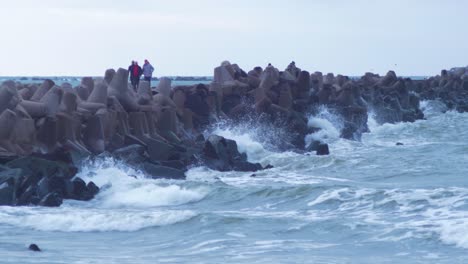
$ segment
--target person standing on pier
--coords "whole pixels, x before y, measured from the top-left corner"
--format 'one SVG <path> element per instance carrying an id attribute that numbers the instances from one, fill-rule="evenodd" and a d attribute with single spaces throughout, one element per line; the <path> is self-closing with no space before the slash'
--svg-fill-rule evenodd
<path id="1" fill-rule="evenodd" d="M 133 87 L 135 91 L 138 89 L 139 82 L 142 74 L 143 74 L 143 71 L 141 67 L 139 66 L 137 61 L 132 61 L 132 65 L 129 68 L 130 80 Z"/>
<path id="2" fill-rule="evenodd" d="M 144 61 L 143 70 L 144 80 L 150 83 L 150 87 L 151 85 L 151 80 L 154 69 L 154 67 L 150 64 L 148 60 L 146 60 Z"/>

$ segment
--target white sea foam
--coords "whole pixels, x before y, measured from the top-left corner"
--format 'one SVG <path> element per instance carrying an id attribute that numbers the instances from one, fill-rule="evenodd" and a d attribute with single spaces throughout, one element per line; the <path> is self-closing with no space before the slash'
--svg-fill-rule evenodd
<path id="1" fill-rule="evenodd" d="M 266 156 L 271 155 L 271 152 L 266 150 L 261 143 L 258 142 L 253 139 L 253 135 L 250 134 L 256 131 L 241 131 L 234 129 L 225 129 L 219 127 L 212 133 L 224 137 L 228 139 L 235 140 L 237 144 L 239 152 L 246 153 L 249 161 L 254 162 L 259 162 L 263 160 Z"/>
<path id="2" fill-rule="evenodd" d="M 244 125 L 240 125 L 233 127 L 228 127 L 220 126 L 211 132 L 226 138 L 234 140 L 237 142 L 238 150 L 242 153 L 246 153 L 249 162 L 258 162 L 265 166 L 268 165 L 272 165 L 275 167 L 282 167 L 291 163 L 290 158 L 300 158 L 304 156 L 291 151 L 277 152 L 272 150 L 267 146 L 275 145 L 270 142 L 281 138 L 274 139 L 277 136 L 273 130 L 270 135 L 263 134 L 267 129 L 264 127 L 253 127 L 249 128 Z M 185 175 L 193 179 L 194 174 L 189 172 Z M 257 173 L 267 172 L 271 172 L 268 170 Z"/>
<path id="3" fill-rule="evenodd" d="M 384 190 L 379 190 L 367 188 L 358 189 L 344 188 L 327 190 L 309 203 L 312 208 L 321 204 L 326 205 L 330 209 L 329 205 L 333 203 L 337 206 L 331 210 L 318 209 L 323 217 L 333 218 L 342 216 L 345 212 L 350 222 L 382 226 L 381 233 L 375 233 L 374 240 L 395 242 L 416 237 L 424 238 L 434 233 L 438 234 L 441 241 L 447 244 L 453 244 L 459 247 L 468 248 L 468 212 L 457 208 L 465 206 L 468 199 L 468 188 L 449 188 L 425 189 L 416 189 L 402 190 L 398 189 Z"/>
<path id="4" fill-rule="evenodd" d="M 204 198 L 209 190 L 201 187 L 190 189 L 181 186 L 172 182 L 154 180 L 145 178 L 144 174 L 110 158 L 102 160 L 96 162 L 87 164 L 78 175 L 87 181 L 91 180 L 99 186 L 104 186 L 96 198 L 96 206 L 104 208 L 146 208 L 158 206 L 163 206 L 178 205 L 198 201 Z"/>
<path id="5" fill-rule="evenodd" d="M 425 100 L 420 102 L 420 107 L 426 117 L 431 117 L 435 115 L 439 115 L 439 114 L 444 112 L 448 110 L 447 106 L 442 102 L 437 100 Z"/>
<path id="6" fill-rule="evenodd" d="M 5 207 L 0 209 L 0 223 L 46 231 L 77 232 L 95 232 L 118 231 L 135 231 L 145 228 L 169 225 L 188 220 L 197 215 L 194 212 L 187 210 L 178 211 L 174 210 L 122 210 L 114 209 L 110 210 L 100 209 L 79 208 L 63 206 L 60 208 L 39 208 L 25 207 L 11 208 Z"/>
<path id="7" fill-rule="evenodd" d="M 309 119 L 308 124 L 311 127 L 319 128 L 321 129 L 317 132 L 307 135 L 305 141 L 306 141 L 306 145 L 308 145 L 313 141 L 319 141 L 330 142 L 330 141 L 338 139 L 340 135 L 340 131 L 335 127 L 333 123 L 330 121 L 326 119 L 315 117 Z"/>
<path id="8" fill-rule="evenodd" d="M 322 141 L 328 143 L 336 141 L 340 136 L 341 131 L 343 127 L 343 120 L 337 115 L 329 111 L 329 109 L 325 107 L 321 107 L 317 115 L 311 116 L 308 119 L 308 126 L 315 128 L 320 128 L 320 130 L 314 133 L 307 135 L 305 139 L 306 146 L 310 144 L 313 140 Z"/>
<path id="9" fill-rule="evenodd" d="M 92 181 L 102 188 L 99 194 L 91 202 L 67 201 L 60 208 L 22 207 L 14 208 L 6 207 L 0 208 L 0 223 L 48 231 L 56 231 L 71 232 L 80 231 L 84 232 L 101 231 L 133 231 L 148 227 L 169 225 L 192 218 L 197 213 L 187 210 L 169 210 L 160 206 L 174 206 L 198 201 L 204 198 L 209 190 L 201 187 L 188 188 L 171 181 L 159 181 L 145 178 L 144 174 L 110 158 L 88 163 L 83 166 L 81 172 L 77 175 L 87 181 Z"/>
<path id="10" fill-rule="evenodd" d="M 375 112 L 371 111 L 369 112 L 368 113 L 368 122 L 367 120 L 368 127 L 371 133 L 377 128 L 380 126 L 376 120 L 376 116 Z"/>
<path id="11" fill-rule="evenodd" d="M 225 234 L 232 237 L 240 238 L 244 238 L 248 237 L 243 233 L 239 233 L 232 232 Z"/>
<path id="12" fill-rule="evenodd" d="M 441 240 L 446 243 L 450 244 L 454 244 L 458 246 L 463 248 L 468 249 L 468 213 L 467 213 L 454 219 L 439 220 L 438 223 L 439 226 L 436 229 L 440 235 Z"/>
<path id="13" fill-rule="evenodd" d="M 309 250 L 326 248 L 331 247 L 337 246 L 337 244 L 332 244 L 318 243 L 314 241 L 310 240 L 302 240 L 299 239 L 295 240 L 266 240 L 256 241 L 253 246 L 257 249 L 268 249 L 285 248 L 289 248 L 297 250 L 298 248 L 301 249 L 305 249 Z"/>

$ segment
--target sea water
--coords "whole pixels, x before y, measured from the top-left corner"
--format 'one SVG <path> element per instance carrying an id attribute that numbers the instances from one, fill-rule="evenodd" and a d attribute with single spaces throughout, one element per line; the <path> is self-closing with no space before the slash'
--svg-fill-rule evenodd
<path id="1" fill-rule="evenodd" d="M 369 124 L 371 132 L 362 136 L 362 143 L 339 138 L 340 119 L 324 108 L 318 115 L 309 117 L 309 125 L 323 128 L 319 132 L 307 136 L 304 140 L 321 139 L 330 144 L 331 156 L 317 156 L 313 153 L 302 154 L 276 151 L 274 142 L 282 135 L 269 128 L 256 127 L 249 124 L 229 125 L 223 124 L 213 129 L 214 133 L 237 140 L 240 151 L 247 153 L 249 161 L 272 164 L 274 168 L 252 174 L 245 172 L 217 172 L 204 167 L 194 167 L 187 172 L 187 181 L 156 180 L 148 179 L 143 173 L 110 158 L 85 163 L 78 174 L 86 181 L 93 180 L 102 190 L 91 202 L 67 201 L 59 208 L 30 207 L 0 207 L 0 263 L 296 263 L 468 263 L 468 114 L 448 111 L 437 101 L 422 102 L 427 120 L 405 123 L 377 125 L 370 112 Z M 39 253 L 26 250 L 29 243 L 36 243 L 43 251 Z"/>
<path id="2" fill-rule="evenodd" d="M 78 76 L 70 77 L 8 77 L 0 76 L 0 83 L 9 80 L 13 80 L 13 81 L 25 84 L 36 84 L 40 85 L 44 80 L 49 79 L 53 81 L 57 85 L 61 85 L 64 83 L 68 83 L 75 87 L 80 85 L 82 77 L 76 77 Z M 172 79 L 171 83 L 173 86 L 184 85 L 196 85 L 200 83 L 205 84 L 210 83 L 212 78 L 203 76 L 201 77 L 191 77 L 195 80 L 177 80 L 176 77 L 167 77 Z M 159 80 L 153 80 L 150 85 L 155 88 L 159 84 Z"/>

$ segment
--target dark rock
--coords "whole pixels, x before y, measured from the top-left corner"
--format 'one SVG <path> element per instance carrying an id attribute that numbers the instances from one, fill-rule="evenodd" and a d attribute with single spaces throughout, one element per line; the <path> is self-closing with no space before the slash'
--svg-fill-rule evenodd
<path id="1" fill-rule="evenodd" d="M 205 136 L 204 138 L 203 134 L 199 134 L 196 138 L 195 141 L 198 142 L 205 142 Z"/>
<path id="2" fill-rule="evenodd" d="M 112 153 L 113 157 L 120 159 L 128 163 L 137 164 L 142 162 L 146 160 L 147 159 L 146 154 L 146 149 L 144 146 L 137 144 L 132 144 L 134 145 L 127 146 L 116 150 Z"/>
<path id="3" fill-rule="evenodd" d="M 60 177 L 55 176 L 50 178 L 49 179 L 49 191 L 56 192 L 62 197 L 66 197 L 68 195 L 66 194 L 72 193 L 72 185 L 67 184 L 67 182 L 70 182 L 69 179 L 65 179 Z"/>
<path id="4" fill-rule="evenodd" d="M 241 104 L 241 97 L 242 96 L 233 94 L 225 97 L 223 99 L 222 109 L 224 113 L 230 113 L 233 108 L 240 104 Z"/>
<path id="5" fill-rule="evenodd" d="M 4 184 L 0 184 L 0 206 L 5 205 L 12 205 L 14 204 L 15 196 L 15 189 L 11 186 L 10 186 L 6 183 L 2 183 Z"/>
<path id="6" fill-rule="evenodd" d="M 37 186 L 38 182 L 42 179 L 43 175 L 41 173 L 30 175 L 24 174 L 24 177 L 22 177 L 22 180 L 17 190 L 17 197 L 20 197 L 25 191 L 31 187 L 35 187 L 35 188 L 37 192 Z"/>
<path id="7" fill-rule="evenodd" d="M 307 151 L 305 152 L 308 152 L 317 151 L 319 146 L 322 143 L 319 141 L 315 140 L 311 142 L 312 143 L 308 145 L 305 150 Z"/>
<path id="8" fill-rule="evenodd" d="M 156 165 L 147 162 L 143 164 L 143 169 L 151 178 L 156 179 L 162 179 L 160 178 L 168 179 L 184 180 L 186 177 L 183 171 L 181 170 L 163 166 Z"/>
<path id="9" fill-rule="evenodd" d="M 208 95 L 208 89 L 205 85 L 201 84 L 196 87 L 196 91 L 195 92 L 188 95 L 185 104 L 185 106 L 191 110 L 196 114 L 199 116 L 207 118 L 209 114 L 210 108 L 206 100 Z"/>
<path id="10" fill-rule="evenodd" d="M 179 160 L 171 160 L 167 161 L 160 161 L 160 165 L 176 169 L 180 170 L 184 170 L 186 169 L 186 165 L 181 161 Z"/>
<path id="11" fill-rule="evenodd" d="M 112 136 L 109 140 L 109 142 L 107 146 L 107 150 L 111 152 L 117 149 L 121 148 L 125 146 L 125 137 L 119 134 L 116 133 L 112 135 Z M 137 143 L 135 144 L 140 144 L 138 143 Z M 127 145 L 129 145 L 128 143 Z"/>
<path id="12" fill-rule="evenodd" d="M 13 160 L 17 159 L 19 156 L 13 153 L 6 151 L 0 151 L 0 164 L 4 164 Z"/>
<path id="13" fill-rule="evenodd" d="M 260 163 L 252 163 L 245 161 L 237 161 L 239 162 L 235 162 L 233 166 L 234 170 L 244 172 L 254 172 L 260 170 L 264 169 L 263 168 Z"/>
<path id="14" fill-rule="evenodd" d="M 88 194 L 93 198 L 98 194 L 100 189 L 94 182 L 90 181 L 91 182 L 88 182 L 87 186 L 86 186 L 88 190 Z"/>
<path id="15" fill-rule="evenodd" d="M 73 159 L 71 156 L 71 155 L 70 151 L 61 150 L 57 150 L 57 151 L 50 153 L 34 153 L 30 155 L 32 156 L 40 159 L 52 161 L 58 161 L 67 164 L 73 164 Z"/>
<path id="16" fill-rule="evenodd" d="M 328 144 L 324 143 L 322 143 L 318 145 L 317 150 L 317 155 L 328 155 L 330 154 Z"/>
<path id="17" fill-rule="evenodd" d="M 54 192 L 47 194 L 45 197 L 40 200 L 39 205 L 43 206 L 52 207 L 57 207 L 61 205 L 63 201 L 63 199 L 58 193 Z"/>
<path id="18" fill-rule="evenodd" d="M 81 178 L 77 177 L 73 179 L 72 184 L 73 188 L 72 195 L 70 198 L 78 200 L 85 200 L 85 196 L 88 190 L 86 184 Z"/>
<path id="19" fill-rule="evenodd" d="M 263 169 L 261 165 L 257 163 L 251 163 L 247 161 L 247 157 L 245 153 L 239 153 L 236 142 L 232 140 L 216 135 L 210 135 L 205 143 L 205 146 L 203 150 L 204 158 L 204 164 L 208 167 L 215 170 L 224 171 L 234 170 L 241 171 L 257 171 Z"/>
<path id="20" fill-rule="evenodd" d="M 21 195 L 17 200 L 16 205 L 22 206 L 27 205 L 36 204 L 38 203 L 40 199 L 37 194 L 37 186 L 29 186 Z"/>
<path id="21" fill-rule="evenodd" d="M 218 159 L 205 159 L 203 162 L 204 165 L 209 168 L 213 170 L 222 171 L 228 171 L 233 170 L 232 166 L 231 166 L 223 161 Z"/>
<path id="22" fill-rule="evenodd" d="M 37 187 L 37 193 L 40 198 L 44 197 L 48 194 L 50 193 L 49 190 L 49 179 L 46 177 L 44 177 L 38 182 Z"/>
<path id="23" fill-rule="evenodd" d="M 0 171 L 0 205 L 13 205 L 16 199 L 18 186 L 21 180 L 21 175 L 22 169 L 10 169 L 2 166 L 2 171 Z"/>
<path id="24" fill-rule="evenodd" d="M 37 246 L 39 245 L 34 244 L 30 244 L 29 246 L 29 250 L 37 252 L 39 252 L 42 250 Z"/>
<path id="25" fill-rule="evenodd" d="M 204 153 L 206 157 L 214 159 L 218 159 L 229 162 L 232 156 L 241 156 L 237 149 L 237 144 L 235 141 L 226 139 L 220 136 L 214 135 L 210 135 L 205 144 Z"/>
<path id="26" fill-rule="evenodd" d="M 95 196 L 99 191 L 99 187 L 94 184 L 94 182 L 90 181 L 86 186 L 86 184 L 81 178 L 77 177 L 76 176 L 71 183 L 72 187 L 72 195 L 69 197 L 65 197 L 67 198 L 84 201 L 88 201 L 94 198 Z"/>
<path id="27" fill-rule="evenodd" d="M 146 147 L 147 145 L 146 143 L 136 137 L 132 135 L 125 135 L 124 140 L 124 145 L 132 145 L 136 144 L 141 145 Z"/>
<path id="28" fill-rule="evenodd" d="M 154 139 L 152 139 L 147 141 L 147 151 L 149 156 L 152 161 L 167 160 L 171 155 L 171 153 L 174 148 L 173 146 L 162 141 Z"/>
<path id="29" fill-rule="evenodd" d="M 145 151 L 145 150 L 144 146 L 138 144 L 134 144 L 115 150 L 112 154 L 116 157 L 125 157 L 131 155 L 135 153 L 139 155 L 143 155 Z"/>
<path id="30" fill-rule="evenodd" d="M 76 167 L 71 164 L 69 164 L 57 161 L 48 160 L 31 156 L 27 156 L 12 161 L 7 163 L 6 165 L 11 168 L 18 168 L 22 169 L 25 175 L 41 175 L 49 177 L 56 176 L 61 177 L 66 179 L 70 179 L 74 177 L 78 170 Z"/>
<path id="31" fill-rule="evenodd" d="M 0 185 L 3 183 L 7 183 L 10 185 L 16 187 L 20 183 L 22 171 L 21 169 L 11 169 L 7 167 L 3 167 L 2 170 L 1 172 L 0 170 Z"/>

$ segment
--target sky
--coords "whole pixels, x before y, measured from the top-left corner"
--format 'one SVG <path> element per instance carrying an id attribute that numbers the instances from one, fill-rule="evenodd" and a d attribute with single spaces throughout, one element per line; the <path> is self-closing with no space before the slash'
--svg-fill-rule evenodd
<path id="1" fill-rule="evenodd" d="M 156 76 L 211 76 L 215 67 L 226 59 L 247 71 L 256 66 L 264 66 L 270 63 L 283 70 L 292 61 L 305 70 L 339 73 L 354 76 L 370 71 L 382 74 L 393 69 L 400 75 L 436 75 L 443 69 L 468 65 L 468 0 L 280 0 L 116 0 L 0 0 L 0 76 L 102 76 L 107 68 L 128 67 L 132 59 L 142 63 L 146 58 L 154 65 Z"/>

